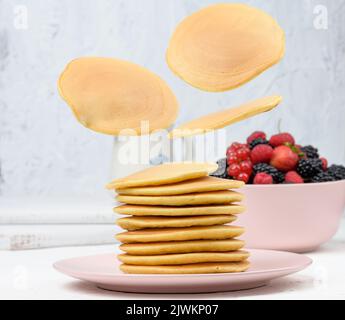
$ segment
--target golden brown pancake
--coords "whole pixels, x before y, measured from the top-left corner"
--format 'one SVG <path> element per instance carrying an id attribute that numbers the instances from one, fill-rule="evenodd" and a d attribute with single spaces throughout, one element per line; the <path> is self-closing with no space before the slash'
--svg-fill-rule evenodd
<path id="1" fill-rule="evenodd" d="M 183 20 L 177 27 L 170 41 L 166 56 L 168 65 L 175 74 L 188 83 L 193 86 L 206 91 L 219 92 L 236 88 L 246 83 L 280 61 L 285 54 L 285 36 L 283 31 L 276 21 L 268 14 L 260 10 L 245 4 L 233 3 L 223 3 L 209 6 L 194 13 Z"/>
<path id="2" fill-rule="evenodd" d="M 73 60 L 67 65 L 58 82 L 59 93 L 71 108 L 78 121 L 86 127 L 95 131 L 111 135 L 117 135 L 121 134 L 131 135 L 146 134 L 155 130 L 168 128 L 174 123 L 178 113 L 178 103 L 172 91 L 164 81 L 152 72 L 140 66 L 130 62 L 109 58 L 87 57 Z M 141 133 L 141 127 L 142 121 L 149 121 L 149 132 Z M 121 131 L 125 129 L 130 129 L 125 132 Z"/>

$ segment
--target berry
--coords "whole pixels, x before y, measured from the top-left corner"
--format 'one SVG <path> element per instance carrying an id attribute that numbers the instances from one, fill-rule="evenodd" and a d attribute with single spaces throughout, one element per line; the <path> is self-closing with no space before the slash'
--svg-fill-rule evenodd
<path id="1" fill-rule="evenodd" d="M 229 154 L 234 153 L 241 148 L 242 148 L 242 144 L 238 143 L 239 142 L 234 142 L 227 150 L 226 155 L 229 156 Z"/>
<path id="2" fill-rule="evenodd" d="M 268 145 L 270 143 L 266 140 L 261 138 L 259 138 L 254 140 L 249 144 L 250 150 L 254 149 L 257 145 L 264 144 Z"/>
<path id="3" fill-rule="evenodd" d="M 277 169 L 284 172 L 287 172 L 295 169 L 296 165 L 298 164 L 299 158 L 298 156 L 290 147 L 286 146 L 279 146 L 274 149 L 272 157 L 270 164 Z"/>
<path id="4" fill-rule="evenodd" d="M 322 161 L 319 159 L 304 159 L 300 160 L 298 165 L 297 168 L 297 173 L 301 175 L 304 179 L 310 179 L 312 178 L 319 173 L 323 171 L 322 165 Z"/>
<path id="5" fill-rule="evenodd" d="M 235 178 L 242 172 L 241 169 L 240 165 L 236 164 L 233 164 L 228 167 L 228 175 L 231 177 Z"/>
<path id="6" fill-rule="evenodd" d="M 303 178 L 295 171 L 289 171 L 285 176 L 285 181 L 286 183 L 299 184 L 303 184 L 304 182 Z"/>
<path id="7" fill-rule="evenodd" d="M 227 158 L 227 163 L 229 166 L 233 164 L 237 164 L 239 163 L 239 159 L 237 158 L 238 157 L 233 155 Z"/>
<path id="8" fill-rule="evenodd" d="M 319 154 L 318 149 L 317 149 L 312 146 L 305 146 L 307 147 L 302 147 L 301 150 L 305 155 L 308 159 L 317 159 L 319 158 Z"/>
<path id="9" fill-rule="evenodd" d="M 256 174 L 261 173 L 266 173 L 272 176 L 274 180 L 275 183 L 283 183 L 285 179 L 285 177 L 284 173 L 281 172 L 272 166 L 268 164 L 264 163 L 258 163 L 260 164 L 256 164 L 253 168 L 253 172 L 255 176 Z"/>
<path id="10" fill-rule="evenodd" d="M 247 138 L 247 143 L 249 144 L 255 140 L 259 139 L 260 138 L 264 140 L 266 140 L 266 134 L 264 132 L 260 131 L 257 131 L 253 133 Z"/>
<path id="11" fill-rule="evenodd" d="M 250 178 L 250 176 L 248 174 L 244 173 L 240 173 L 236 178 L 237 180 L 242 181 L 246 183 L 248 183 Z"/>
<path id="12" fill-rule="evenodd" d="M 251 153 L 251 160 L 253 164 L 264 163 L 269 163 L 272 157 L 273 153 L 273 149 L 272 147 L 268 145 L 260 144 L 253 149 Z"/>
<path id="13" fill-rule="evenodd" d="M 244 147 L 242 148 L 237 151 L 236 150 L 236 155 L 239 160 L 242 161 L 249 159 L 250 155 L 250 151 L 249 148 Z"/>
<path id="14" fill-rule="evenodd" d="M 345 178 L 345 167 L 341 165 L 332 165 L 332 166 L 328 168 L 328 174 L 332 176 L 337 181 L 344 180 Z"/>
<path id="15" fill-rule="evenodd" d="M 326 172 L 320 172 L 311 179 L 312 184 L 313 183 L 317 183 L 328 182 L 336 181 L 336 180 L 333 176 Z"/>
<path id="16" fill-rule="evenodd" d="M 228 177 L 227 170 L 227 159 L 222 159 L 218 161 L 217 160 L 218 168 L 214 173 L 213 173 L 210 175 L 219 178 L 226 178 Z"/>
<path id="17" fill-rule="evenodd" d="M 247 160 L 240 163 L 240 168 L 241 172 L 248 174 L 250 177 L 251 175 L 253 170 L 253 166 L 251 161 L 249 160 Z"/>
<path id="18" fill-rule="evenodd" d="M 255 176 L 254 180 L 254 184 L 273 184 L 273 180 L 272 176 L 266 173 L 259 173 Z"/>
<path id="19" fill-rule="evenodd" d="M 324 171 L 327 171 L 328 167 L 328 163 L 327 159 L 323 158 L 320 158 L 320 159 L 322 162 L 322 167 Z"/>
<path id="20" fill-rule="evenodd" d="M 271 138 L 269 142 L 271 146 L 276 147 L 281 146 L 287 143 L 293 145 L 295 144 L 295 140 L 293 136 L 291 134 L 287 133 L 279 133 L 281 134 L 273 135 Z"/>

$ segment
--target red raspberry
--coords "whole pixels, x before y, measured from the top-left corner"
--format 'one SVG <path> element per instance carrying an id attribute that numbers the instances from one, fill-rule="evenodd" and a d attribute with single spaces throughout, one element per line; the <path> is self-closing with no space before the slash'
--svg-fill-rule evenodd
<path id="1" fill-rule="evenodd" d="M 233 164 L 237 164 L 239 163 L 239 159 L 235 156 L 233 155 L 227 158 L 227 162 L 229 166 Z"/>
<path id="2" fill-rule="evenodd" d="M 255 140 L 259 139 L 260 138 L 264 140 L 266 140 L 266 134 L 264 132 L 260 131 L 257 131 L 253 133 L 247 138 L 247 143 L 249 144 Z"/>
<path id="3" fill-rule="evenodd" d="M 242 181 L 246 183 L 250 182 L 249 181 L 250 176 L 246 173 L 240 173 L 236 178 L 236 180 Z"/>
<path id="4" fill-rule="evenodd" d="M 254 165 L 260 163 L 269 163 L 272 157 L 273 153 L 273 149 L 271 146 L 262 144 L 257 146 L 251 151 L 251 160 Z"/>
<path id="5" fill-rule="evenodd" d="M 260 185 L 267 184 L 273 184 L 273 177 L 270 175 L 266 173 L 259 173 L 255 176 L 254 180 L 254 184 L 262 184 Z"/>
<path id="6" fill-rule="evenodd" d="M 237 177 L 241 172 L 241 168 L 240 165 L 236 164 L 233 164 L 229 166 L 228 171 L 229 176 L 233 177 Z"/>
<path id="7" fill-rule="evenodd" d="M 304 182 L 303 178 L 296 172 L 295 171 L 291 171 L 287 173 L 285 177 L 285 181 L 286 183 L 297 184 L 303 184 Z"/>
<path id="8" fill-rule="evenodd" d="M 327 171 L 328 167 L 328 160 L 325 158 L 320 158 L 320 159 L 322 162 L 322 167 L 324 171 Z"/>
<path id="9" fill-rule="evenodd" d="M 287 143 L 294 145 L 295 144 L 295 140 L 293 136 L 291 134 L 287 133 L 282 133 L 272 136 L 269 142 L 271 146 L 276 147 L 283 145 Z"/>
<path id="10" fill-rule="evenodd" d="M 248 174 L 250 176 L 252 173 L 253 169 L 253 165 L 251 161 L 249 160 L 247 160 L 240 163 L 240 168 L 241 172 Z"/>
<path id="11" fill-rule="evenodd" d="M 250 158 L 250 153 L 251 155 L 250 149 L 245 147 L 242 147 L 242 148 L 237 151 L 236 150 L 236 155 L 238 159 L 242 161 L 246 160 Z"/>

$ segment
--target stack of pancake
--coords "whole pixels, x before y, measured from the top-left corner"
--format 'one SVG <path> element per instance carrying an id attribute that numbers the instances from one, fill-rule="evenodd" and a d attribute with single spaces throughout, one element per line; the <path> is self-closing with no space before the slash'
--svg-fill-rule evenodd
<path id="1" fill-rule="evenodd" d="M 127 231 L 116 236 L 121 243 L 120 249 L 126 253 L 117 256 L 123 264 L 119 267 L 124 273 L 149 274 L 186 274 L 243 272 L 249 268 L 248 253 L 240 250 L 244 245 L 243 241 L 235 239 L 244 232 L 243 228 L 230 225 L 236 219 L 236 215 L 244 212 L 244 207 L 238 204 L 243 198 L 242 194 L 228 189 L 236 189 L 242 186 L 243 182 L 215 178 L 207 175 L 217 169 L 217 165 L 205 163 L 171 163 L 150 168 L 122 179 L 115 180 L 108 185 L 108 189 L 115 189 L 118 194 L 116 200 L 126 204 L 113 208 L 115 212 L 129 216 L 118 219 L 117 224 Z"/>

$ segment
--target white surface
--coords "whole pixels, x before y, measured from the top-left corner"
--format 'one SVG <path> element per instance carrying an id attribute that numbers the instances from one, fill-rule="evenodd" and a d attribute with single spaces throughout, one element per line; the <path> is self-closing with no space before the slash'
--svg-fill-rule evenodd
<path id="1" fill-rule="evenodd" d="M 0 250 L 21 250 L 45 248 L 78 245 L 90 245 L 111 244 L 115 242 L 114 235 L 117 230 L 114 225 L 95 224 L 79 225 L 75 224 L 67 225 L 46 225 L 0 225 Z"/>
<path id="2" fill-rule="evenodd" d="M 61 224 L 114 224 L 115 220 L 115 215 L 112 209 L 115 204 L 114 194 L 109 192 L 109 196 L 105 193 L 104 197 L 90 198 L 85 197 L 73 198 L 28 198 L 4 197 L 0 198 L 0 224 Z"/>
<path id="3" fill-rule="evenodd" d="M 243 87 L 227 93 L 211 94 L 194 89 L 182 82 L 169 71 L 164 59 L 165 51 L 171 33 L 178 22 L 187 15 L 208 4 L 218 2 L 218 0 L 98 0 L 53 0 L 39 1 L 23 0 L 19 1 L 1 0 L 0 5 L 0 165 L 2 172 L 0 190 L 5 195 L 78 195 L 82 193 L 91 196 L 101 193 L 110 173 L 112 138 L 86 130 L 76 122 L 68 108 L 57 94 L 56 83 L 59 74 L 69 60 L 79 56 L 92 55 L 115 56 L 139 63 L 156 72 L 166 80 L 176 93 L 181 105 L 179 123 L 203 114 L 271 93 L 281 93 L 284 97 L 284 103 L 275 111 L 235 125 L 229 128 L 229 140 L 242 139 L 256 129 L 265 129 L 269 133 L 277 132 L 278 120 L 282 119 L 282 129 L 291 131 L 302 144 L 315 144 L 331 162 L 345 163 L 345 96 L 344 92 L 345 64 L 344 54 L 345 48 L 344 0 L 325 0 L 321 2 L 328 11 L 328 30 L 318 30 L 313 25 L 318 16 L 314 12 L 320 0 L 257 0 L 239 1 L 254 5 L 272 14 L 287 32 L 287 52 L 283 61 Z M 27 13 L 27 28 L 18 28 L 19 14 L 24 7 Z"/>
<path id="4" fill-rule="evenodd" d="M 301 272 L 272 282 L 269 286 L 247 291 L 225 293 L 193 295 L 133 294 L 103 291 L 90 284 L 73 279 L 59 273 L 52 268 L 52 264 L 58 260 L 79 256 L 113 252 L 114 246 L 62 248 L 19 252 L 0 252 L 0 289 L 0 299 L 126 299 L 345 299 L 345 274 L 343 268 L 345 264 L 345 233 L 343 232 L 318 251 L 309 255 L 314 261 L 313 265 Z"/>

